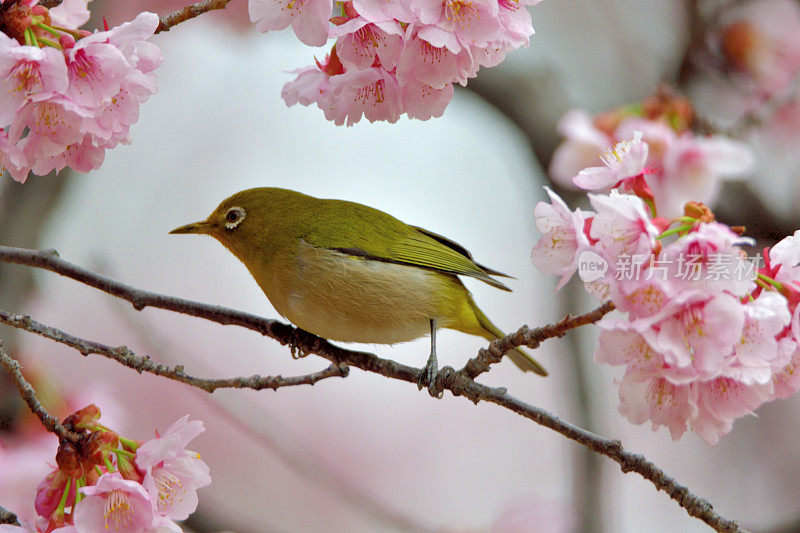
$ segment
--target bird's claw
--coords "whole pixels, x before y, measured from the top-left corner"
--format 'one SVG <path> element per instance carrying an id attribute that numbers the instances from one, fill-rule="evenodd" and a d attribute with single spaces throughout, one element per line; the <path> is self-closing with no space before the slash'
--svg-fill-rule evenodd
<path id="1" fill-rule="evenodd" d="M 289 342 L 290 351 L 292 358 L 296 360 L 305 357 L 310 354 L 308 352 L 304 352 L 302 348 L 301 336 L 304 332 L 297 327 L 292 333 Z"/>
<path id="2" fill-rule="evenodd" d="M 444 389 L 438 389 L 436 379 L 438 375 L 438 363 L 435 355 L 432 355 L 422 370 L 418 383 L 418 388 L 420 391 L 423 387 L 427 387 L 430 395 L 438 399 L 442 398 L 444 393 Z"/>

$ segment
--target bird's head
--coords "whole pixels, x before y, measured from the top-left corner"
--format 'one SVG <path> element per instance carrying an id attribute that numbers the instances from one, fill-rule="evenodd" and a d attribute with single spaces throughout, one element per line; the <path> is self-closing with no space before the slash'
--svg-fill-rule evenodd
<path id="1" fill-rule="evenodd" d="M 283 233 L 277 224 L 286 217 L 287 208 L 296 203 L 301 195 L 293 191 L 274 188 L 256 188 L 239 192 L 224 200 L 218 206 L 205 220 L 185 225 L 172 230 L 169 234 L 205 234 L 215 238 L 239 257 L 258 248 L 269 247 L 272 240 L 279 239 Z"/>

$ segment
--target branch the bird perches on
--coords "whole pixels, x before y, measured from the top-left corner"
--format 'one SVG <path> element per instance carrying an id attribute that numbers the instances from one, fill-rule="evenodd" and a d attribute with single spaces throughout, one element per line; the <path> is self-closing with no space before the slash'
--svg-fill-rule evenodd
<path id="1" fill-rule="evenodd" d="M 496 404 L 557 432 L 597 453 L 607 456 L 619 464 L 623 472 L 636 472 L 665 492 L 692 516 L 698 518 L 717 531 L 743 531 L 736 522 L 720 516 L 708 501 L 694 494 L 642 455 L 625 450 L 619 440 L 607 439 L 569 423 L 540 408 L 517 399 L 501 388 L 492 388 L 473 380 L 495 363 L 508 351 L 519 346 L 537 347 L 546 339 L 563 336 L 569 329 L 596 322 L 615 307 L 607 302 L 591 312 L 574 317 L 569 316 L 555 324 L 533 329 L 524 326 L 515 332 L 491 343 L 459 370 L 443 367 L 437 376 L 435 386 L 476 403 L 484 401 Z M 345 376 L 350 366 L 390 378 L 417 384 L 424 369 L 409 366 L 366 352 L 349 350 L 333 345 L 326 340 L 282 322 L 220 306 L 207 304 L 135 288 L 61 259 L 54 250 L 34 250 L 0 246 L 0 261 L 49 270 L 127 301 L 137 310 L 153 307 L 188 315 L 225 325 L 235 325 L 255 331 L 303 353 L 321 356 L 331 362 L 331 366 L 321 372 L 296 378 L 263 378 L 301 381 L 292 385 L 313 384 L 317 377 Z M 26 316 L 2 312 L 0 321 L 19 328 L 71 346 L 82 353 L 118 354 L 117 361 L 139 371 L 147 371 L 207 390 L 197 378 L 186 375 L 180 365 L 171 369 L 136 355 L 125 347 L 114 348 L 75 337 L 35 321 Z M 156 367 L 135 366 L 144 359 Z M 232 379 L 255 379 L 259 376 Z"/>

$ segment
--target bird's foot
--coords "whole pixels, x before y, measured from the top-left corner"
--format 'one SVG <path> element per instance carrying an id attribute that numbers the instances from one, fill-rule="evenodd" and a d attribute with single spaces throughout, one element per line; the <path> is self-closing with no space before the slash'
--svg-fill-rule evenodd
<path id="1" fill-rule="evenodd" d="M 307 333 L 299 328 L 295 328 L 291 335 L 289 342 L 290 352 L 293 359 L 299 359 L 307 356 L 310 352 L 303 351 L 302 344 L 302 336 Z"/>
<path id="2" fill-rule="evenodd" d="M 422 369 L 422 372 L 418 381 L 418 388 L 420 391 L 423 387 L 427 387 L 430 395 L 438 399 L 442 399 L 444 391 L 437 388 L 436 379 L 439 373 L 438 366 L 438 362 L 435 354 L 431 354 L 426 364 Z"/>

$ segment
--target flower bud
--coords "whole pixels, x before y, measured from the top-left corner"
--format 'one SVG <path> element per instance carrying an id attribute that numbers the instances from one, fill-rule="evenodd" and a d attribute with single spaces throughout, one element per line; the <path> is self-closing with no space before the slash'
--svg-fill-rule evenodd
<path id="1" fill-rule="evenodd" d="M 84 441 L 83 454 L 83 459 L 92 465 L 96 464 L 100 465 L 104 465 L 104 458 L 112 449 L 117 447 L 119 443 L 117 434 L 111 431 L 98 431 L 90 434 Z"/>
<path id="2" fill-rule="evenodd" d="M 8 7 L 5 11 L 0 11 L 0 30 L 10 37 L 15 39 L 22 44 L 25 44 L 25 31 L 32 23 L 32 17 L 31 8 L 19 2 Z"/>
<path id="3" fill-rule="evenodd" d="M 75 445 L 68 441 L 64 441 L 60 443 L 56 456 L 56 462 L 60 471 L 68 477 L 82 477 L 84 470 L 80 453 Z"/>
<path id="4" fill-rule="evenodd" d="M 747 70 L 750 66 L 751 58 L 758 45 L 759 37 L 757 30 L 749 22 L 743 21 L 738 21 L 731 24 L 723 31 L 722 38 L 722 49 L 725 56 L 733 68 L 740 70 Z"/>
<path id="5" fill-rule="evenodd" d="M 701 222 L 709 223 L 715 221 L 714 215 L 710 208 L 701 202 L 691 201 L 685 204 L 684 209 L 684 214 Z"/>
<path id="6" fill-rule="evenodd" d="M 99 429 L 98 424 L 95 422 L 100 418 L 101 414 L 99 409 L 95 404 L 91 404 L 66 417 L 63 422 L 66 426 L 74 428 L 75 430 L 86 429 L 93 431 Z"/>

